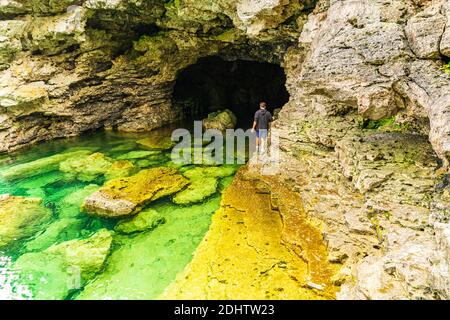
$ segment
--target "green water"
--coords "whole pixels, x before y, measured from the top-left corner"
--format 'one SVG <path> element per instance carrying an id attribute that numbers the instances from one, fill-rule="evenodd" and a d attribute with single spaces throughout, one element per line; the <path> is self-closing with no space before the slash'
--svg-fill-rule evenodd
<path id="1" fill-rule="evenodd" d="M 0 178 L 0 194 L 42 199 L 42 205 L 51 213 L 51 217 L 38 225 L 31 235 L 15 240 L 0 248 L 0 299 L 156 299 L 191 260 L 193 253 L 208 229 L 214 212 L 219 208 L 222 190 L 231 182 L 231 176 L 219 178 L 216 192 L 202 201 L 185 205 L 176 205 L 170 196 L 147 205 L 142 212 L 153 209 L 160 222 L 153 227 L 127 234 L 117 232 L 118 219 L 100 219 L 79 211 L 83 199 L 94 192 L 108 180 L 101 174 L 86 177 L 61 171 L 58 163 L 44 170 L 36 169 L 26 176 L 10 179 Z M 137 143 L 149 134 L 122 134 L 111 132 L 99 132 L 88 135 L 43 143 L 22 151 L 0 156 L 0 175 L 17 166 L 56 155 L 71 152 L 100 153 L 114 161 L 128 157 L 137 170 L 163 166 L 177 167 L 180 172 L 192 169 L 193 165 L 186 167 L 176 166 L 170 159 L 170 149 L 142 158 L 139 153 L 128 154 L 135 151 L 159 151 Z M 68 267 L 73 259 L 81 259 L 83 264 L 81 280 Z M 55 255 L 53 251 L 64 252 L 64 255 Z M 5 221 L 0 221 L 0 227 Z"/>

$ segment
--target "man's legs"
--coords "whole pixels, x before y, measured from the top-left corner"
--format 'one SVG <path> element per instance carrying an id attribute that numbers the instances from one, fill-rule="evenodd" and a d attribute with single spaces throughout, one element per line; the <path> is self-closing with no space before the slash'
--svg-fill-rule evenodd
<path id="1" fill-rule="evenodd" d="M 267 129 L 261 129 L 259 133 L 259 153 L 262 154 L 266 152 L 267 138 Z"/>

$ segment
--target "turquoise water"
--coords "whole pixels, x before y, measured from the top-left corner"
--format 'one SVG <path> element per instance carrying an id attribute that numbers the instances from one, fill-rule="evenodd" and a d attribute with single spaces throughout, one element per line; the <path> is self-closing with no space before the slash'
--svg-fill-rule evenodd
<path id="1" fill-rule="evenodd" d="M 221 175 L 204 180 L 212 183 L 214 190 L 192 203 L 177 206 L 169 196 L 148 204 L 138 215 L 140 220 L 120 219 L 101 219 L 82 212 L 80 208 L 85 198 L 96 191 L 108 180 L 119 174 L 127 176 L 145 169 L 163 166 L 175 167 L 181 173 L 194 169 L 194 165 L 182 167 L 173 163 L 166 142 L 171 130 L 167 128 L 144 134 L 121 134 L 113 132 L 99 132 L 78 137 L 42 143 L 22 151 L 0 156 L 0 194 L 8 194 L 12 197 L 0 201 L 0 299 L 156 299 L 192 259 L 192 254 L 208 230 L 212 215 L 220 205 L 221 192 L 231 181 L 233 173 L 239 166 L 234 166 L 230 174 Z M 120 160 L 131 168 L 127 173 L 106 171 L 100 164 L 104 162 L 106 167 Z M 83 159 L 95 153 L 98 160 L 79 163 L 78 159 Z M 14 239 L 7 237 L 11 232 L 11 216 L 15 219 Z M 118 222 L 127 223 L 126 228 L 117 228 Z M 144 144 L 140 142 L 150 137 L 151 143 Z"/>

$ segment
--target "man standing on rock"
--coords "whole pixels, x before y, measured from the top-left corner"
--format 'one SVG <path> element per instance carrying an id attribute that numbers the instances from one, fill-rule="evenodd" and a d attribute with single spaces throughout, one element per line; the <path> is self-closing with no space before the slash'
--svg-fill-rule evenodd
<path id="1" fill-rule="evenodd" d="M 265 150 L 267 143 L 268 132 L 270 123 L 272 120 L 272 116 L 270 112 L 266 110 L 267 105 L 264 101 L 260 103 L 260 108 L 255 114 L 253 123 L 252 132 L 256 132 L 256 140 L 257 150 L 259 154 L 265 153 Z"/>

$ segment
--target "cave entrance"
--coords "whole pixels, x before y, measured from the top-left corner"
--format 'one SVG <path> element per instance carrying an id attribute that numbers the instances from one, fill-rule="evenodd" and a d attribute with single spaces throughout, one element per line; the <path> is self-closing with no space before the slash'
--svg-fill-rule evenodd
<path id="1" fill-rule="evenodd" d="M 253 116 L 259 106 L 259 102 L 263 101 L 267 102 L 269 112 L 282 107 L 290 98 L 285 86 L 286 78 L 283 68 L 275 64 L 241 60 L 227 61 L 217 56 L 200 59 L 197 63 L 186 68 L 179 74 L 174 88 L 173 99 L 174 105 L 182 109 L 184 119 L 200 120 L 206 117 L 208 113 L 227 108 L 231 110 L 238 118 L 238 127 L 246 129 L 251 127 Z"/>

